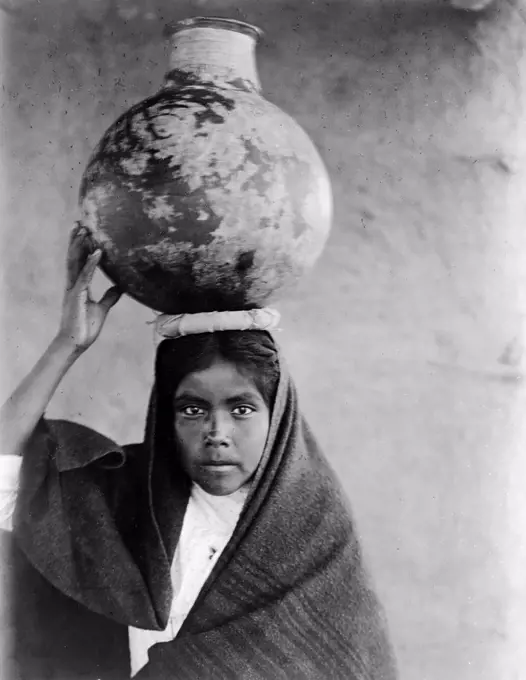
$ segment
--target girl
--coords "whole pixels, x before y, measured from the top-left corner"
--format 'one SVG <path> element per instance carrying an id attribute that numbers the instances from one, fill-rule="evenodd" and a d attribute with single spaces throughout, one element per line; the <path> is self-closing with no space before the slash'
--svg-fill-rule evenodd
<path id="1" fill-rule="evenodd" d="M 86 233 L 78 227 L 70 243 L 67 286 L 60 329 L 51 346 L 3 409 L 3 526 L 12 531 L 9 555 L 11 571 L 12 677 L 31 680 L 124 679 L 321 680 L 391 680 L 397 676 L 381 608 L 369 584 L 346 498 L 298 409 L 296 393 L 271 334 L 263 330 L 213 331 L 224 326 L 225 315 L 212 315 L 212 330 L 204 334 L 191 315 L 185 317 L 186 337 L 164 340 L 158 347 L 144 442 L 121 447 L 92 430 L 70 422 L 45 420 L 42 415 L 61 378 L 78 357 L 94 342 L 120 293 L 111 288 L 98 304 L 89 298 L 89 286 L 101 254 L 92 251 Z"/>

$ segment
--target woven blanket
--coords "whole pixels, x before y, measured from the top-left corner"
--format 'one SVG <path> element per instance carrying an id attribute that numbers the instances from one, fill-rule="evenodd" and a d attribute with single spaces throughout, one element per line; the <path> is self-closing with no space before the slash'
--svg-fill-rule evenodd
<path id="1" fill-rule="evenodd" d="M 214 568 L 176 639 L 150 648 L 150 662 L 136 675 L 137 680 L 327 680 L 393 680 L 396 672 L 383 613 L 369 581 L 346 496 L 298 408 L 296 390 L 283 364 L 265 451 L 234 534 Z M 190 484 L 175 459 L 166 434 L 173 426 L 173 416 L 153 385 L 144 443 L 123 448 L 88 428 L 64 421 L 41 421 L 24 454 L 22 486 L 15 516 L 15 536 L 19 547 L 36 570 L 60 592 L 87 609 L 124 625 L 161 630 L 166 626 L 173 595 L 170 582 L 170 567 L 183 521 Z"/>

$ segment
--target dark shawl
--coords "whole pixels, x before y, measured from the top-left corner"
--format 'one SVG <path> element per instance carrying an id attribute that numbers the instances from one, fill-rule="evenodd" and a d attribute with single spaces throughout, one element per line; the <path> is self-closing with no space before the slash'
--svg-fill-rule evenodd
<path id="1" fill-rule="evenodd" d="M 346 497 L 299 411 L 296 390 L 283 366 L 267 444 L 238 525 L 175 640 L 151 647 L 149 663 L 139 673 L 136 680 L 206 680 L 214 678 L 226 680 L 391 680 L 397 676 L 382 612 L 369 583 Z M 80 629 L 84 611 L 114 642 L 104 667 L 104 638 L 93 651 L 94 667 L 78 678 L 125 678 L 129 672 L 121 657 L 127 653 L 126 625 L 162 630 L 166 624 L 172 600 L 170 567 L 180 532 L 190 487 L 160 435 L 163 415 L 155 385 L 151 397 L 144 444 L 121 448 L 89 428 L 63 421 L 42 421 L 24 453 L 23 482 L 15 516 L 15 541 L 22 561 L 35 579 L 55 594 L 55 599 L 75 610 L 71 619 Z M 32 641 L 16 630 L 18 668 L 28 667 L 23 657 Z M 22 675 L 23 680 L 74 680 L 58 671 L 56 675 Z M 28 626 L 29 606 L 20 612 L 17 627 Z M 59 635 L 74 635 L 66 623 Z M 83 647 L 78 638 L 64 645 Z"/>

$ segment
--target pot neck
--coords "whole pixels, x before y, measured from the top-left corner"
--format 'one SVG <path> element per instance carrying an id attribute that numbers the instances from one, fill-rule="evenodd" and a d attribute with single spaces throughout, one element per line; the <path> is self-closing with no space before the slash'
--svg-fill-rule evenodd
<path id="1" fill-rule="evenodd" d="M 255 91 L 259 91 L 261 87 L 255 59 L 255 48 L 259 30 L 244 23 L 230 20 L 197 18 L 178 24 L 171 36 L 172 48 L 168 72 L 165 77 L 165 87 L 175 87 L 185 83 L 190 85 L 193 81 L 210 82 L 217 86 Z"/>

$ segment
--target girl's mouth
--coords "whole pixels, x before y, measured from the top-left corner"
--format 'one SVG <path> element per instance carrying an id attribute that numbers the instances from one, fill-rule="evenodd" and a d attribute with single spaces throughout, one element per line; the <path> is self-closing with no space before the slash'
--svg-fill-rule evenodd
<path id="1" fill-rule="evenodd" d="M 207 471 L 216 472 L 229 472 L 237 466 L 232 463 L 214 462 L 210 462 L 202 465 Z"/>

